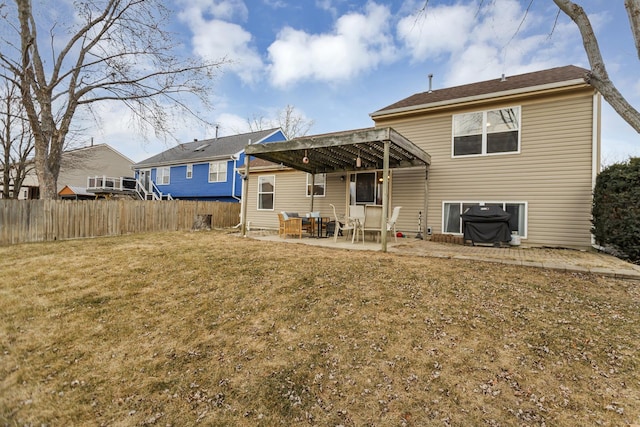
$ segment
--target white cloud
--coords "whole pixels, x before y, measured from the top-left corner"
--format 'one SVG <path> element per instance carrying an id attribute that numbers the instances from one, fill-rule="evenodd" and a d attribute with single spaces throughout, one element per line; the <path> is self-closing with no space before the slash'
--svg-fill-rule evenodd
<path id="1" fill-rule="evenodd" d="M 193 34 L 192 41 L 194 53 L 204 58 L 212 60 L 218 60 L 225 58 L 230 62 L 225 66 L 226 70 L 236 73 L 244 83 L 253 83 L 257 81 L 263 68 L 263 62 L 257 50 L 252 44 L 253 38 L 252 34 L 237 24 L 223 20 L 239 15 L 242 19 L 246 19 L 247 10 L 243 2 L 238 0 L 217 2 L 199 0 L 180 13 L 180 20 L 187 24 Z M 207 16 L 214 16 L 208 19 Z"/>
<path id="2" fill-rule="evenodd" d="M 421 15 L 410 15 L 400 20 L 397 28 L 398 36 L 408 49 L 413 59 L 419 61 L 463 48 L 468 41 L 469 34 L 474 23 L 476 7 L 472 5 L 440 6 L 430 7 Z"/>
<path id="3" fill-rule="evenodd" d="M 266 5 L 274 9 L 282 9 L 287 7 L 287 3 L 283 0 L 263 0 Z"/>
<path id="4" fill-rule="evenodd" d="M 479 7 L 474 3 L 429 7 L 423 15 L 403 18 L 398 25 L 398 36 L 414 61 L 423 62 L 431 60 L 446 63 L 448 71 L 441 87 L 461 84 L 496 78 L 502 73 L 510 75 L 579 62 L 584 56 L 575 28 L 569 24 L 558 23 L 553 32 L 552 40 L 544 33 L 552 30 L 554 17 L 553 11 L 545 10 L 541 11 L 529 10 L 528 14 L 517 0 L 505 0 L 500 2 L 489 2 Z"/>
<path id="5" fill-rule="evenodd" d="M 258 77 L 263 65 L 262 60 L 257 52 L 251 45 L 252 35 L 240 26 L 236 24 L 214 19 L 210 21 L 203 21 L 196 29 L 192 40 L 194 52 L 202 57 L 214 60 L 224 58 L 232 61 L 226 65 L 226 69 L 236 73 L 246 83 L 253 83 Z"/>
<path id="6" fill-rule="evenodd" d="M 181 0 L 177 2 L 190 10 L 196 11 L 198 15 L 210 18 L 225 20 L 233 20 L 235 19 L 245 21 L 248 16 L 248 9 L 243 0 Z"/>
<path id="7" fill-rule="evenodd" d="M 316 0 L 315 3 L 316 7 L 320 9 L 330 13 L 333 17 L 336 17 L 338 13 L 337 7 L 333 4 L 335 2 L 332 0 Z"/>
<path id="8" fill-rule="evenodd" d="M 232 135 L 249 132 L 250 130 L 248 122 L 246 117 L 242 117 L 238 115 L 230 113 L 223 113 L 216 116 L 215 122 L 219 124 L 219 136 L 225 136 Z"/>
<path id="9" fill-rule="evenodd" d="M 344 15 L 337 20 L 332 33 L 315 35 L 288 27 L 281 30 L 276 41 L 268 48 L 271 64 L 269 68 L 272 83 L 276 86 L 282 87 L 307 79 L 315 79 L 325 81 L 346 80 L 360 73 L 376 68 L 380 63 L 391 62 L 395 59 L 396 52 L 392 37 L 389 32 L 390 13 L 388 8 L 374 3 L 368 3 L 365 14 L 353 13 Z"/>

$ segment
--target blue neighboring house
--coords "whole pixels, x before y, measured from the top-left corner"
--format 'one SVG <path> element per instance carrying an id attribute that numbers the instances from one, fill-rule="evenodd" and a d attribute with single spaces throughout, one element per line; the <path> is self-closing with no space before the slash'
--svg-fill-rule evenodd
<path id="1" fill-rule="evenodd" d="M 133 165 L 136 177 L 149 192 L 160 192 L 160 198 L 170 195 L 173 199 L 239 202 L 242 194 L 242 181 L 237 169 L 244 168 L 245 150 L 246 145 L 285 141 L 286 137 L 280 128 L 254 132 L 184 143 L 151 157 Z"/>

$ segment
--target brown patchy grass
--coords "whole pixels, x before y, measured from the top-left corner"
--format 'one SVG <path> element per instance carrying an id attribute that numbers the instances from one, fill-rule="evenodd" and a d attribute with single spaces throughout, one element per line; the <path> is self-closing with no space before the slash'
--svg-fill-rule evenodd
<path id="1" fill-rule="evenodd" d="M 527 426 L 626 425 L 640 423 L 640 382 L 639 355 L 640 295 L 637 282 L 513 266 L 366 252 L 354 252 L 243 239 L 220 232 L 180 232 L 5 247 L 0 248 L 0 425 L 163 425 L 344 425 L 409 426 L 450 425 Z"/>

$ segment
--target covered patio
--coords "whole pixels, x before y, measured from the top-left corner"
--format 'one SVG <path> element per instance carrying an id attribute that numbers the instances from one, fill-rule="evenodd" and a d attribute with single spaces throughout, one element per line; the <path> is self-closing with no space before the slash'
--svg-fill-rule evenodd
<path id="1" fill-rule="evenodd" d="M 311 174 L 313 189 L 315 175 L 320 174 L 357 172 L 366 171 L 382 171 L 382 207 L 381 230 L 386 230 L 389 208 L 389 171 L 393 169 L 423 167 L 425 171 L 424 191 L 426 195 L 428 173 L 431 160 L 430 155 L 389 126 L 384 128 L 371 128 L 296 138 L 288 141 L 251 145 L 246 146 L 243 194 L 248 194 L 250 175 L 250 156 L 252 156 Z M 242 235 L 247 236 L 247 203 L 242 204 Z M 387 252 L 387 232 L 381 232 L 381 250 Z M 313 211 L 313 191 L 311 197 L 311 211 Z"/>

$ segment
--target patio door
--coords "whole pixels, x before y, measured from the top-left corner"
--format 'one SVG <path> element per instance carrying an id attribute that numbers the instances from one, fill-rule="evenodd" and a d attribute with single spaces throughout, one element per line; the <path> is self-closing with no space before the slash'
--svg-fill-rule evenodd
<path id="1" fill-rule="evenodd" d="M 382 205 L 382 194 L 383 174 L 381 170 L 376 172 L 365 172 L 352 174 L 350 177 L 349 189 L 350 199 L 350 205 Z"/>

